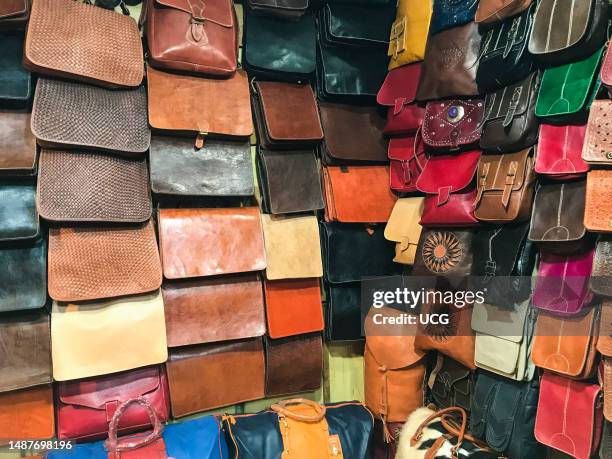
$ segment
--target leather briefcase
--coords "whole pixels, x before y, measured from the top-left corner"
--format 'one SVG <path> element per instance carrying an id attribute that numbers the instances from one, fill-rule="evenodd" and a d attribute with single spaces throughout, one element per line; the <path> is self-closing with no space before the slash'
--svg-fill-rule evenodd
<path id="1" fill-rule="evenodd" d="M 541 124 L 536 148 L 535 169 L 536 173 L 543 175 L 552 180 L 563 180 L 583 177 L 589 169 L 589 165 L 581 158 L 587 126 L 583 124 L 571 124 L 560 126 L 549 124 Z"/>
<path id="2" fill-rule="evenodd" d="M 26 177 L 35 175 L 37 168 L 37 155 L 36 140 L 31 131 L 30 127 L 31 119 L 30 114 L 16 111 L 0 110 L 0 176 L 15 176 Z"/>
<path id="3" fill-rule="evenodd" d="M 45 385 L 18 391 L 2 393 L 0 395 L 0 430 L 4 439 L 3 443 L 9 439 L 45 440 L 54 437 L 55 427 L 53 404 L 53 390 L 51 385 Z"/>
<path id="4" fill-rule="evenodd" d="M 432 401 L 438 409 L 448 408 L 455 406 L 459 406 L 469 413 L 470 409 L 471 400 L 473 396 L 474 376 L 473 371 L 445 355 L 438 352 L 435 366 L 429 375 L 427 381 L 429 389 L 429 395 Z"/>
<path id="5" fill-rule="evenodd" d="M 428 229 L 421 233 L 414 264 L 413 275 L 443 275 L 461 277 L 471 275 L 473 256 L 471 249 L 474 232 L 468 229 Z"/>
<path id="6" fill-rule="evenodd" d="M 608 166 L 612 165 L 612 140 L 607 133 L 608 117 L 612 112 L 612 102 L 608 100 L 594 100 L 589 115 L 582 154 L 582 158 L 586 163 L 596 166 Z"/>
<path id="7" fill-rule="evenodd" d="M 230 76 L 237 70 L 238 36 L 238 23 L 232 1 L 226 0 L 145 0 L 145 34 L 148 46 L 148 60 L 153 67 L 217 76 Z"/>
<path id="8" fill-rule="evenodd" d="M 126 372 L 77 381 L 58 382 L 56 402 L 57 436 L 60 439 L 94 440 L 106 437 L 110 422 L 118 407 L 130 399 L 141 397 L 148 402 L 155 411 L 160 421 L 167 422 L 169 415 L 169 399 L 166 374 L 163 367 L 155 366 Z M 117 433 L 124 434 L 149 428 L 151 421 L 147 413 L 134 407 L 130 407 L 122 414 Z"/>
<path id="9" fill-rule="evenodd" d="M 539 123 L 534 113 L 539 84 L 539 74 L 535 72 L 519 83 L 514 84 L 487 95 L 486 102 L 486 115 L 479 144 L 483 150 L 501 153 L 519 151 L 537 144 Z"/>
<path id="10" fill-rule="evenodd" d="M 265 367 L 262 338 L 244 340 L 200 345 L 171 349 L 168 361 L 166 364 L 169 383 L 172 417 L 176 418 L 204 411 L 257 399 L 264 397 L 264 378 Z M 239 370 L 241 377 L 219 379 L 220 375 L 232 375 Z M 211 381 L 218 381 L 218 384 L 211 384 Z"/>
<path id="11" fill-rule="evenodd" d="M 250 145 L 245 141 L 221 140 L 207 140 L 205 150 L 196 150 L 193 139 L 182 137 L 153 135 L 149 154 L 151 187 L 153 193 L 172 196 L 220 197 L 225 196 L 254 196 L 254 180 Z"/>
<path id="12" fill-rule="evenodd" d="M 39 145 L 48 148 L 60 148 L 101 150 L 130 157 L 142 157 L 150 146 L 150 132 L 147 120 L 147 100 L 145 87 L 119 91 L 96 87 L 71 81 L 40 78 L 37 83 L 32 114 L 32 122 L 31 127 Z M 79 4 L 71 0 L 66 0 L 71 4 Z"/>
<path id="13" fill-rule="evenodd" d="M 547 66 L 558 66 L 586 58 L 602 46 L 606 40 L 608 16 L 608 3 L 604 0 L 572 0 L 563 7 L 559 9 L 557 0 L 544 0 L 539 2 L 535 14 L 533 27 L 529 43 L 529 51 L 534 57 Z"/>
<path id="14" fill-rule="evenodd" d="M 168 279 L 176 279 L 258 271 L 265 269 L 266 263 L 264 245 L 259 209 L 254 207 L 237 208 L 159 209 L 158 216 L 160 247 L 164 276 Z"/>
<path id="15" fill-rule="evenodd" d="M 485 113 L 485 102 L 480 99 L 473 99 L 461 100 L 456 99 L 438 102 L 428 102 L 425 111 L 422 132 L 424 143 L 432 149 L 455 150 L 471 146 L 479 141 Z"/>
<path id="16" fill-rule="evenodd" d="M 518 15 L 518 14 L 527 9 L 532 4 L 533 0 L 480 0 L 475 15 L 475 22 L 482 24 L 493 24 Z"/>
<path id="17" fill-rule="evenodd" d="M 385 121 L 374 107 L 362 107 L 349 105 L 320 102 L 319 107 L 325 140 L 320 146 L 321 160 L 327 165 L 338 165 L 372 163 L 387 163 L 387 143 L 383 137 L 383 132 Z"/>
<path id="18" fill-rule="evenodd" d="M 478 0 L 433 0 L 433 12 L 429 28 L 429 35 L 436 34 L 445 30 L 460 26 L 473 21 L 478 4 Z"/>
<path id="19" fill-rule="evenodd" d="M 31 9 L 32 0 L 15 0 L 11 1 L 3 2 L 0 8 L 0 30 L 6 30 L 21 29 L 25 27 L 29 18 Z"/>
<path id="20" fill-rule="evenodd" d="M 584 221 L 585 228 L 591 231 L 605 232 L 607 233 L 612 232 L 612 202 L 609 197 L 609 192 L 612 185 L 612 172 L 609 170 L 592 170 L 587 175 Z"/>
<path id="21" fill-rule="evenodd" d="M 162 288 L 168 346 L 175 347 L 264 336 L 266 330 L 263 293 L 261 280 L 255 273 L 235 276 L 206 279 L 197 279 L 165 283 Z"/>
<path id="22" fill-rule="evenodd" d="M 424 57 L 426 44 L 432 12 L 432 2 L 422 2 L 419 0 L 398 0 L 397 5 L 397 13 L 396 18 L 390 29 L 389 45 L 387 54 L 391 57 L 388 67 L 391 70 L 409 64 L 422 61 Z"/>
<path id="23" fill-rule="evenodd" d="M 424 143 L 420 131 L 413 136 L 399 137 L 390 139 L 387 154 L 390 162 L 389 171 L 389 185 L 392 190 L 401 193 L 408 193 L 417 191 L 416 183 L 427 161 Z"/>
<path id="24" fill-rule="evenodd" d="M 404 264 L 413 264 L 415 259 L 417 246 L 422 229 L 421 225 L 417 223 L 422 211 L 424 198 L 420 197 L 412 197 L 410 198 L 401 198 L 397 200 L 384 231 L 385 239 L 396 243 L 394 262 Z"/>
<path id="25" fill-rule="evenodd" d="M 0 214 L 3 218 L 0 222 L 0 243 L 5 242 L 32 241 L 40 236 L 41 232 L 38 213 L 36 207 L 36 195 L 35 186 L 31 181 L 21 182 L 2 180 L 0 183 Z"/>
<path id="26" fill-rule="evenodd" d="M 270 16 L 278 16 L 279 18 L 297 20 L 306 14 L 310 4 L 310 0 L 284 0 L 280 2 L 276 0 L 248 0 L 247 4 L 251 11 L 258 14 Z"/>
<path id="27" fill-rule="evenodd" d="M 17 315 L 4 315 L 0 324 L 0 336 L 2 336 L 2 346 L 0 346 L 0 393 L 46 384 L 52 384 L 51 364 L 50 321 L 47 312 L 38 312 L 24 313 Z"/>
<path id="28" fill-rule="evenodd" d="M 32 77 L 30 72 L 23 67 L 22 61 L 24 36 L 22 32 L 2 32 L 0 35 L 0 47 L 1 45 L 4 53 L 0 57 L 0 103 L 3 107 L 12 108 L 23 108 L 29 105 L 33 96 L 33 90 L 34 86 Z M 0 12 L 0 31 L 2 27 L 1 9 Z"/>
<path id="29" fill-rule="evenodd" d="M 29 21 L 25 45 L 24 65 L 34 72 L 53 77 L 69 78 L 106 87 L 135 87 L 141 84 L 144 75 L 144 61 L 142 44 L 137 24 L 132 18 L 76 1 L 70 0 L 35 0 L 33 4 Z"/>
<path id="30" fill-rule="evenodd" d="M 612 237 L 609 235 L 600 235 L 598 239 L 593 264 L 593 268 L 589 284 L 590 289 L 594 294 L 612 297 Z"/>

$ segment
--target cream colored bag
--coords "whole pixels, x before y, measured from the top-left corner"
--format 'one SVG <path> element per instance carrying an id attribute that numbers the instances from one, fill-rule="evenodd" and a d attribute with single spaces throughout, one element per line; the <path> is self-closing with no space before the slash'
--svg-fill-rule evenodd
<path id="1" fill-rule="evenodd" d="M 116 299 L 74 304 L 53 302 L 51 316 L 51 329 L 53 372 L 54 379 L 60 381 L 77 379 L 107 374 L 165 362 L 167 358 L 167 348 L 164 309 L 161 291 L 153 293 Z"/>
<path id="2" fill-rule="evenodd" d="M 322 277 L 323 273 L 318 223 L 315 216 L 276 216 L 264 214 L 262 220 L 267 263 L 266 276 L 268 280 L 306 278 Z"/>
<path id="3" fill-rule="evenodd" d="M 406 264 L 412 264 L 414 263 L 418 242 L 421 234 L 422 228 L 419 222 L 421 216 L 424 197 L 413 197 L 411 198 L 402 198 L 397 200 L 384 231 L 385 238 L 390 241 L 396 242 L 395 257 L 393 261 L 397 263 Z"/>

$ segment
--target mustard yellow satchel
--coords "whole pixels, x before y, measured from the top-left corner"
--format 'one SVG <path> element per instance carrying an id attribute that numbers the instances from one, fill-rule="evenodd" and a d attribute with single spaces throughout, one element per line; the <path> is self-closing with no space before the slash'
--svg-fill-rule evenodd
<path id="1" fill-rule="evenodd" d="M 424 60 L 425 49 L 432 12 L 432 0 L 399 0 L 396 19 L 391 29 L 388 53 L 390 60 L 388 68 L 390 70 L 411 63 Z"/>

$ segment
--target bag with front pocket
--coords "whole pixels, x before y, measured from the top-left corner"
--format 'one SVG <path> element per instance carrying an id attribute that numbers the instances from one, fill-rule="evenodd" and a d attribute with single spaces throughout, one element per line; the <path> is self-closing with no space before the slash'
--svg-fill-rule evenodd
<path id="1" fill-rule="evenodd" d="M 436 102 L 428 102 L 425 111 L 422 132 L 424 143 L 431 149 L 451 150 L 464 149 L 474 145 L 480 140 L 485 113 L 485 102 L 481 99 L 453 99 Z"/>
<path id="2" fill-rule="evenodd" d="M 568 124 L 559 126 L 554 124 L 542 123 L 539 130 L 538 143 L 536 147 L 535 172 L 553 180 L 564 180 L 583 177 L 589 169 L 589 165 L 581 158 L 587 127 L 585 123 L 577 124 Z"/>
<path id="3" fill-rule="evenodd" d="M 405 193 L 413 192 L 417 191 L 417 181 L 427 161 L 425 147 L 419 130 L 414 136 L 408 135 L 404 137 L 398 137 L 390 139 L 388 148 L 389 168 L 389 176 L 390 188 L 396 192 Z"/>

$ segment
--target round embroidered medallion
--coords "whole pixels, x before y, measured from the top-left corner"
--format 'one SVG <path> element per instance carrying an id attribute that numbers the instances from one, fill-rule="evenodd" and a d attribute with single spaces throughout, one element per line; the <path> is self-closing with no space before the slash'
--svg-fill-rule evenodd
<path id="1" fill-rule="evenodd" d="M 424 243 L 422 251 L 423 260 L 426 267 L 431 271 L 437 273 L 442 273 L 447 272 L 455 268 L 461 259 L 462 255 L 462 249 L 459 241 L 453 233 L 449 232 L 432 232 Z"/>

